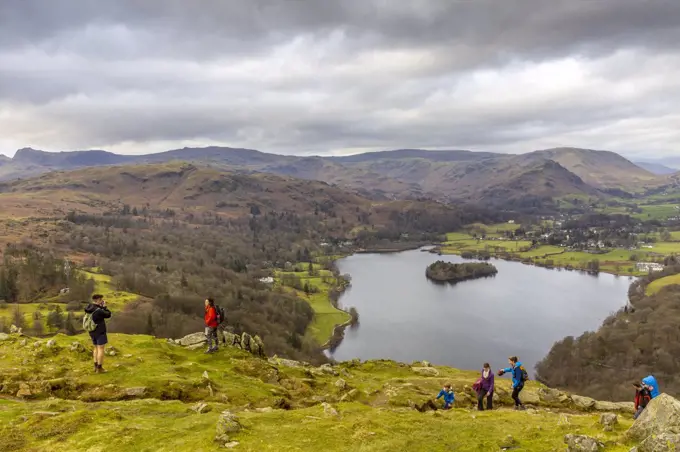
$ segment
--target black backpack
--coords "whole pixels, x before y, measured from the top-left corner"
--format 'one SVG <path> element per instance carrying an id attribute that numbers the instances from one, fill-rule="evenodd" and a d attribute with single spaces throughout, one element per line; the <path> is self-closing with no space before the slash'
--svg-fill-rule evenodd
<path id="1" fill-rule="evenodd" d="M 222 324 L 225 320 L 225 310 L 221 307 L 219 306 L 215 306 L 216 313 L 217 317 L 217 322 L 218 324 Z"/>
<path id="2" fill-rule="evenodd" d="M 523 367 L 525 366 L 520 366 L 521 374 L 521 382 L 523 383 L 529 380 L 529 376 L 527 370 Z"/>

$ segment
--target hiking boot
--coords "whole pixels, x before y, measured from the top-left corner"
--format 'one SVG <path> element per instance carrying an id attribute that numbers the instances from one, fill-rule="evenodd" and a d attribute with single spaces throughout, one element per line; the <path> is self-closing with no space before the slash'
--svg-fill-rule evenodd
<path id="1" fill-rule="evenodd" d="M 96 373 L 105 373 L 107 372 L 103 367 L 102 365 L 97 365 Z"/>

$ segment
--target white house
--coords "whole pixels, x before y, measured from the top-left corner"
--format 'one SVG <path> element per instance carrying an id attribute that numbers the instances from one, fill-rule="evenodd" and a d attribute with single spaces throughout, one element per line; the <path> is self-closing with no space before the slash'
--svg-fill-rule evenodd
<path id="1" fill-rule="evenodd" d="M 268 277 L 264 277 L 259 279 L 260 282 L 267 284 L 273 284 L 274 282 L 274 278 L 270 276 Z"/>
<path id="2" fill-rule="evenodd" d="M 645 271 L 649 273 L 657 271 L 661 271 L 665 268 L 663 264 L 648 262 L 638 262 L 636 265 L 637 270 L 640 271 Z"/>

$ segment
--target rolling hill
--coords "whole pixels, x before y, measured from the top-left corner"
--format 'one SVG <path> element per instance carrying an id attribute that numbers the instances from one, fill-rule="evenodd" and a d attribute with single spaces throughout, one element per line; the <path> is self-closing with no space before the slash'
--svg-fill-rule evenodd
<path id="1" fill-rule="evenodd" d="M 672 174 L 678 171 L 678 169 L 670 167 L 660 163 L 648 162 L 633 162 L 638 166 L 654 174 L 661 175 L 665 175 Z"/>
<path id="2" fill-rule="evenodd" d="M 444 151 L 430 151 L 415 149 L 375 152 L 339 157 L 299 156 L 281 155 L 240 148 L 206 147 L 202 148 L 186 148 L 148 155 L 120 155 L 100 150 L 53 153 L 26 148 L 18 151 L 13 159 L 0 162 L 0 180 L 5 180 L 29 177 L 52 171 L 115 165 L 131 165 L 180 161 L 209 166 L 221 170 L 269 173 L 302 179 L 323 181 L 378 200 L 431 198 L 444 201 L 487 203 L 492 199 L 495 203 L 532 198 L 547 198 L 580 195 L 605 197 L 606 193 L 637 192 L 667 183 L 666 179 L 641 168 L 617 154 L 611 152 L 569 148 L 552 149 L 517 155 L 458 150 Z"/>

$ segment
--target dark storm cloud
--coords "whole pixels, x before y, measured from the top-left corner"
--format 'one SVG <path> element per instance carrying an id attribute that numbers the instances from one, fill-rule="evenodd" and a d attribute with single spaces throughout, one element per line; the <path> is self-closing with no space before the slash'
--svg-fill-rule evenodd
<path id="1" fill-rule="evenodd" d="M 555 143 L 622 150 L 639 149 L 641 144 L 660 155 L 671 151 L 678 140 L 677 113 L 680 91 L 675 75 L 680 68 L 680 1 L 645 0 L 416 0 L 408 2 L 381 0 L 197 0 L 59 0 L 1 0 L 0 5 L 0 153 L 11 146 L 38 145 L 46 148 L 111 147 L 139 150 L 154 143 L 213 142 L 289 152 L 398 147 L 480 147 L 517 152 Z"/>

